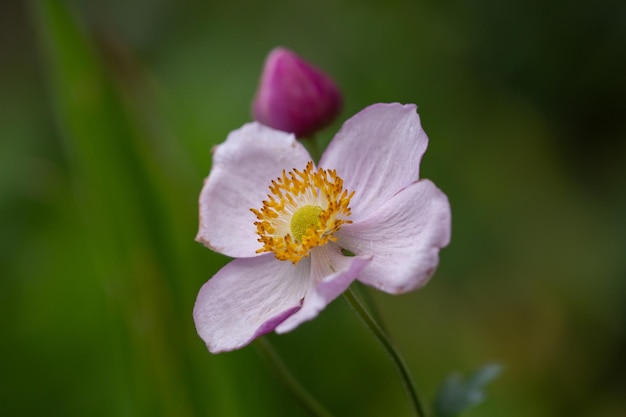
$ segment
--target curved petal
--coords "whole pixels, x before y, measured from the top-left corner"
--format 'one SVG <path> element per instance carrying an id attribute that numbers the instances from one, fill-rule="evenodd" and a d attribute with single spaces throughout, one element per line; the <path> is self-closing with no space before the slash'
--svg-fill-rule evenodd
<path id="1" fill-rule="evenodd" d="M 304 322 L 314 318 L 333 300 L 346 290 L 370 261 L 371 256 L 361 256 L 347 257 L 342 254 L 340 248 L 332 243 L 314 249 L 311 254 L 311 280 L 301 309 L 288 318 L 276 328 L 276 333 L 284 333 L 292 330 Z"/>
<path id="2" fill-rule="evenodd" d="M 428 139 L 421 125 L 420 119 L 414 104 L 404 105 L 397 103 L 385 104 L 381 103 L 367 107 L 347 121 L 329 145 L 320 162 L 321 167 L 337 170 L 337 174 L 344 180 L 344 188 L 356 192 L 351 201 L 352 220 L 356 221 L 369 215 L 400 190 L 419 179 L 419 168 L 421 159 L 427 147 Z"/>
<path id="3" fill-rule="evenodd" d="M 231 257 L 253 257 L 261 246 L 258 242 L 255 224 L 256 218 L 249 208 L 260 208 L 269 191 L 270 181 L 280 176 L 283 169 L 304 168 L 311 159 L 307 151 L 292 135 L 269 128 L 258 123 L 250 123 L 230 133 L 226 141 L 216 147 L 213 157 L 213 166 L 200 195 L 200 214 L 199 229 L 196 239 L 215 251 Z"/>
<path id="4" fill-rule="evenodd" d="M 201 288 L 196 301 L 193 314 L 197 331 L 212 353 L 234 350 L 246 345 L 257 337 L 269 332 L 300 308 L 310 280 L 310 263 L 306 259 L 295 266 L 289 262 L 277 261 L 271 253 L 252 258 L 242 258 L 232 261 L 223 268 Z"/>
<path id="5" fill-rule="evenodd" d="M 389 293 L 397 294 L 407 292 L 421 287 L 426 284 L 438 265 L 440 248 L 444 247 L 449 243 L 451 230 L 451 214 L 448 200 L 444 193 L 428 180 L 422 180 L 412 184 L 394 196 L 385 204 L 367 218 L 352 224 L 345 225 L 336 234 L 338 238 L 337 244 L 358 255 L 372 255 L 373 259 L 360 275 L 358 279 L 364 283 Z"/>

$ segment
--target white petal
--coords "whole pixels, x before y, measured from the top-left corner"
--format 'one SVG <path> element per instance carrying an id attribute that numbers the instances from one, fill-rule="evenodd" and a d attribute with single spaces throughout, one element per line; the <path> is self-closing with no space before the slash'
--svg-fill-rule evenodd
<path id="1" fill-rule="evenodd" d="M 445 247 L 450 241 L 451 217 L 449 202 L 444 193 L 428 180 L 421 180 L 411 185 L 400 192 L 367 218 L 352 224 L 344 225 L 336 235 L 340 246 L 358 255 L 373 255 L 372 261 L 357 278 L 362 282 L 389 293 L 399 294 L 419 288 L 426 284 L 438 265 L 440 248 Z"/>
<path id="2" fill-rule="evenodd" d="M 294 168 L 303 169 L 311 158 L 303 146 L 290 134 L 272 129 L 257 123 L 250 123 L 230 133 L 226 141 L 215 149 L 212 168 L 200 196 L 200 220 L 199 229 L 196 239 L 215 251 L 233 257 L 247 257 L 256 256 L 256 250 L 261 248 L 254 224 L 256 219 L 250 208 L 260 209 L 269 192 L 270 181 L 280 176 L 283 169 L 290 170 Z"/>
<path id="3" fill-rule="evenodd" d="M 422 127 L 415 105 L 402 105 L 398 103 L 376 104 L 366 108 L 347 121 L 329 145 L 320 162 L 321 168 L 336 169 L 338 174 L 344 181 L 344 189 L 356 192 L 350 203 L 353 221 L 369 215 L 400 190 L 419 179 L 419 168 L 421 159 L 427 147 L 428 139 Z"/>
<path id="4" fill-rule="evenodd" d="M 333 300 L 345 291 L 370 261 L 371 256 L 361 256 L 347 257 L 342 254 L 340 248 L 333 244 L 329 244 L 316 248 L 311 252 L 311 277 L 310 284 L 301 309 L 292 315 L 276 328 L 276 333 L 284 333 L 292 330 L 304 322 L 314 318 Z"/>
<path id="5" fill-rule="evenodd" d="M 199 292 L 194 309 L 194 318 L 197 331 L 211 352 L 215 353 L 237 349 L 248 344 L 257 337 L 271 331 L 284 320 L 300 308 L 310 280 L 310 261 L 304 260 L 295 266 L 289 262 L 278 261 L 272 253 L 252 258 L 240 258 L 229 263 L 204 285 Z"/>

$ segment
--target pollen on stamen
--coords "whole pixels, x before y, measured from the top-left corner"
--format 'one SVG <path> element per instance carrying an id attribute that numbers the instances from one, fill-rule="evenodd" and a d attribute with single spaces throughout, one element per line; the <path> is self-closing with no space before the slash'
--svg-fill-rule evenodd
<path id="1" fill-rule="evenodd" d="M 312 248 L 323 245 L 336 239 L 333 235 L 344 224 L 351 223 L 349 203 L 355 192 L 343 189 L 343 180 L 337 175 L 335 170 L 315 169 L 312 162 L 309 162 L 303 171 L 293 169 L 287 173 L 284 169 L 281 176 L 271 181 L 268 197 L 259 209 L 251 208 L 257 219 L 255 223 L 262 247 L 256 253 L 273 252 L 276 258 L 282 261 L 290 261 L 295 265 L 304 257 L 308 256 Z"/>

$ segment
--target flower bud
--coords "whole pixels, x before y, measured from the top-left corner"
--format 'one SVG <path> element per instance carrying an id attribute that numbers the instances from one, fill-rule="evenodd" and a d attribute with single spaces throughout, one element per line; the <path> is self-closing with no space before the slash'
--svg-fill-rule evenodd
<path id="1" fill-rule="evenodd" d="M 254 119 L 263 124 L 276 129 L 292 133 L 299 137 L 307 137 L 326 127 L 334 120 L 341 110 L 342 100 L 341 94 L 335 84 L 327 75 L 303 60 L 291 51 L 279 47 L 271 51 L 266 60 L 258 88 L 253 102 L 252 109 Z"/>

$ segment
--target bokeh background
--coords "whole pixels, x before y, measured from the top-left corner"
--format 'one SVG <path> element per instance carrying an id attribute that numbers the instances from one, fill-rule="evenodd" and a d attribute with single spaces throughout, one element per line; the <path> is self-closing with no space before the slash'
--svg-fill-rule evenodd
<path id="1" fill-rule="evenodd" d="M 346 104 L 341 121 L 375 101 L 417 102 L 431 142 L 421 170 L 448 194 L 453 208 L 453 237 L 434 279 L 421 291 L 399 297 L 370 292 L 425 398 L 432 398 L 444 377 L 454 369 L 465 373 L 494 360 L 505 365 L 505 373 L 488 388 L 489 400 L 465 414 L 470 416 L 625 416 L 626 404 L 626 2 L 619 0 L 580 1 L 338 0 L 303 1 L 151 0 L 122 1 L 7 0 L 0 2 L 0 414 L 8 416 L 307 416 L 253 345 L 232 353 L 210 355 L 195 333 L 191 313 L 198 288 L 228 260 L 195 243 L 198 193 L 211 165 L 210 149 L 250 118 L 249 108 L 265 55 L 276 45 L 289 47 L 333 76 L 343 90 Z M 411 415 L 388 357 L 341 298 L 314 320 L 285 335 L 268 337 L 297 377 L 337 416 L 406 416 Z M 326 143 L 341 124 L 340 120 L 320 136 Z"/>

